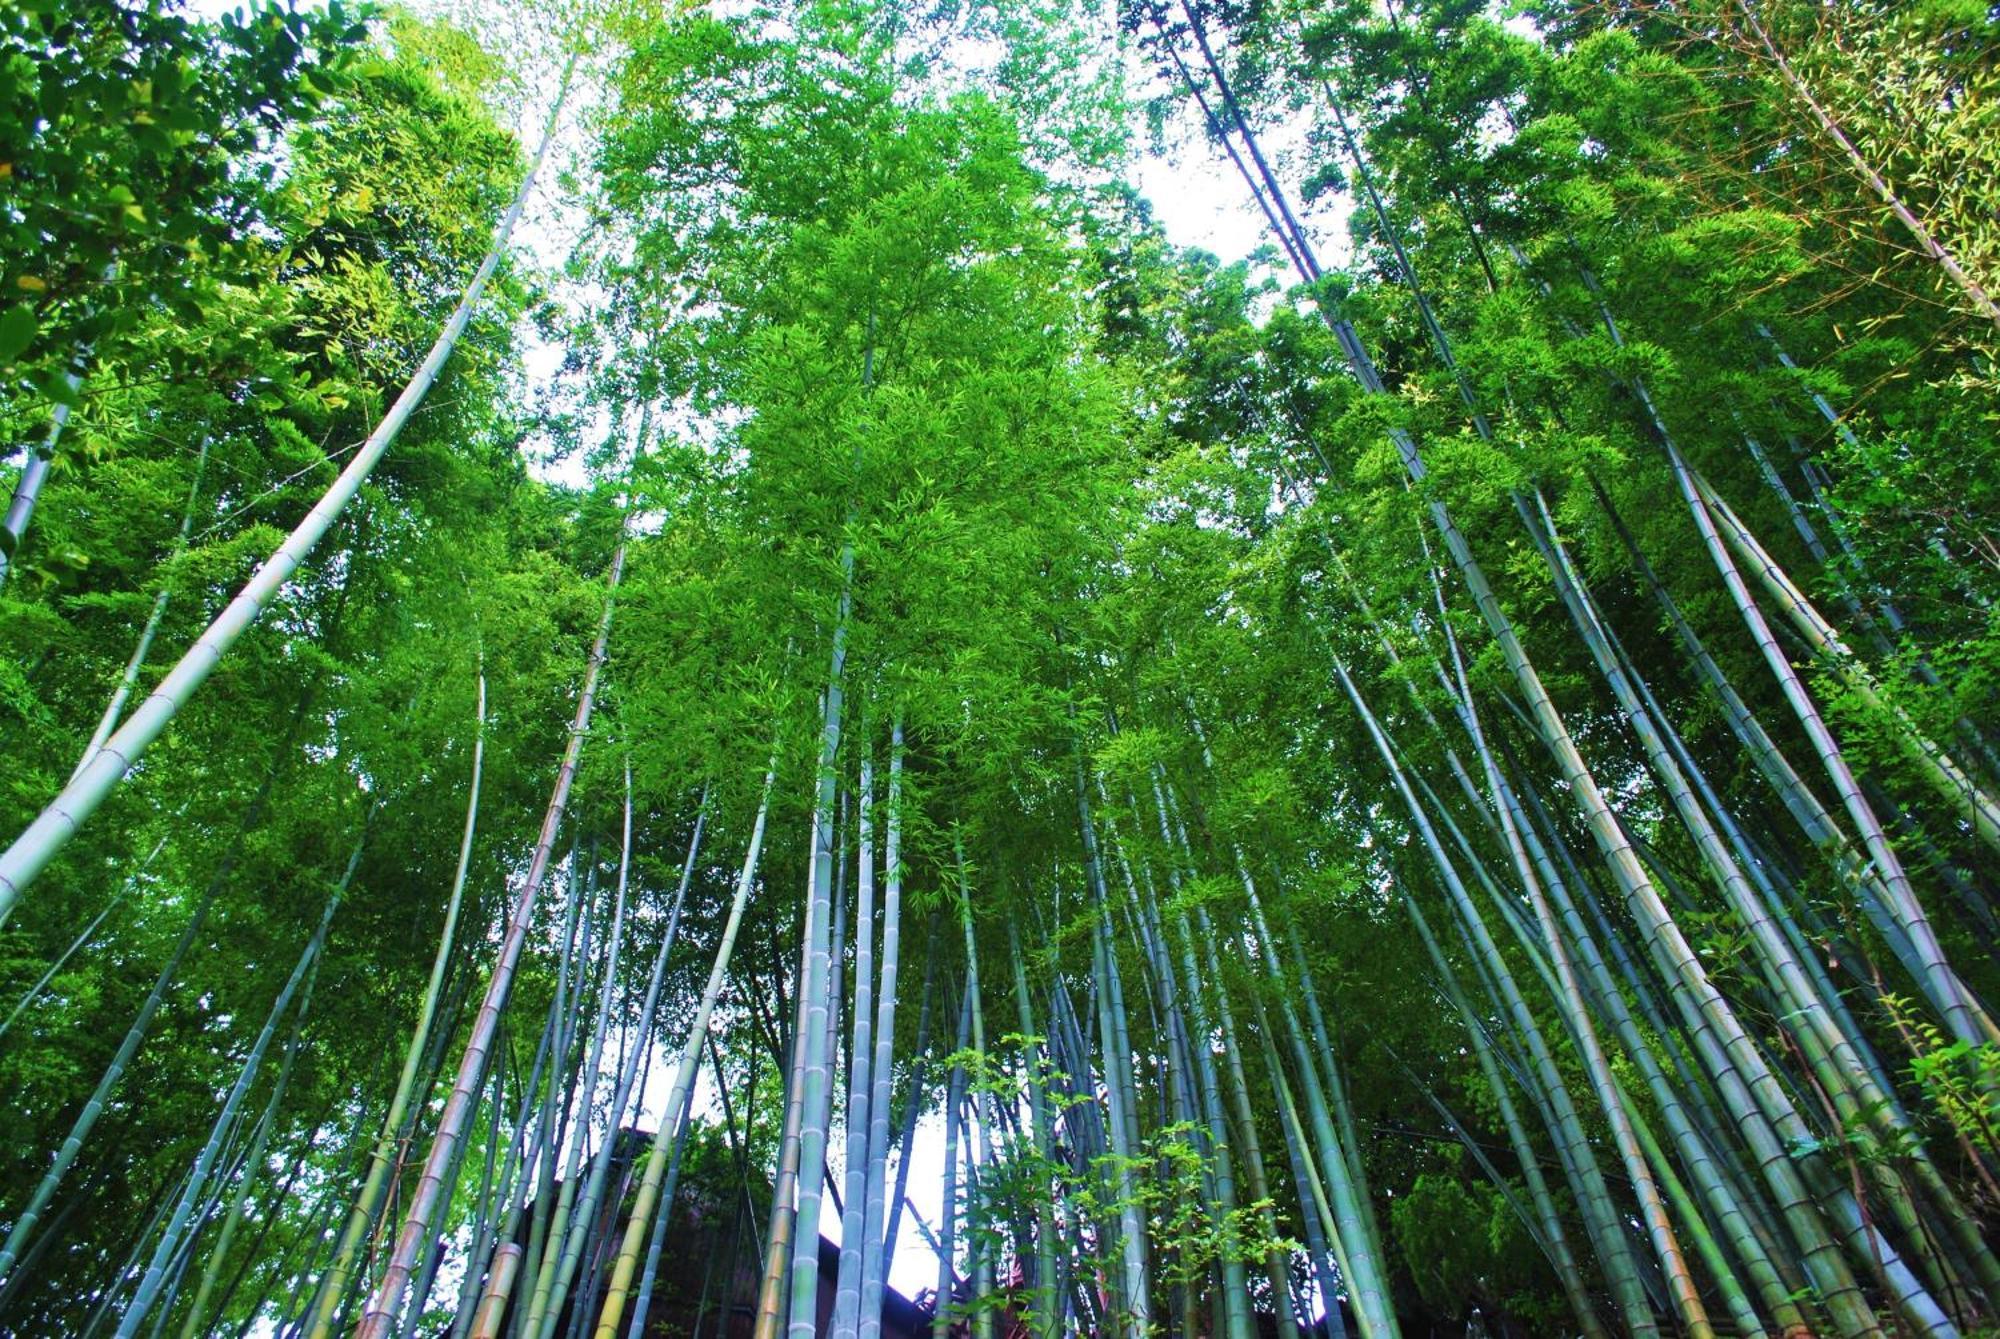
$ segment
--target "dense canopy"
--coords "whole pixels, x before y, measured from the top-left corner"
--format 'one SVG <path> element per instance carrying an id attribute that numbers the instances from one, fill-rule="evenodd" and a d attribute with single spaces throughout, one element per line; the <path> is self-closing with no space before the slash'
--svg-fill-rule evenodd
<path id="1" fill-rule="evenodd" d="M 0 423 L 11 490 L 0 547 L 0 1334 L 293 1336 L 938 1336 L 1977 1335 L 2000 1320 L 2000 82 L 1995 11 L 1964 0 L 1370 0 L 1035 0 L 1031 3 L 586 0 L 437 7 L 22 0 L 0 12 Z M 1200 206 L 1261 228 L 1249 254 L 1220 257 L 1181 236 Z"/>

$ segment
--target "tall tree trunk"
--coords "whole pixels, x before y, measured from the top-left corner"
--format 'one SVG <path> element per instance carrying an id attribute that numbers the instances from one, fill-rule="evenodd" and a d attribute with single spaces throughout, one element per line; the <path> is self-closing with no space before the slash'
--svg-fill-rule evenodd
<path id="1" fill-rule="evenodd" d="M 487 1055 L 509 994 L 564 815 L 607 653 L 616 592 L 624 570 L 625 548 L 621 542 L 612 559 L 603 613 L 581 687 L 576 714 L 534 851 L 504 932 L 499 953 L 461 1058 L 455 1080 L 386 1270 L 364 1312 L 357 1339 L 387 1339 L 418 1254 L 430 1241 L 433 1216 L 442 1193 L 445 1174 L 463 1137 L 483 1076 Z"/>
<path id="2" fill-rule="evenodd" d="M 367 1173 L 334 1249 L 333 1264 L 323 1281 L 304 1330 L 309 1339 L 328 1339 L 336 1311 L 342 1306 L 360 1247 L 388 1189 L 390 1175 L 397 1159 L 397 1142 L 416 1083 L 418 1063 L 434 1026 L 437 1003 L 456 943 L 456 935 L 476 827 L 485 738 L 486 685 L 483 667 L 476 678 L 476 708 L 471 777 L 456 871 L 430 973 L 396 1087 L 370 1155 Z"/>
<path id="3" fill-rule="evenodd" d="M 765 772 L 759 805 L 751 830 L 748 847 L 704 992 L 688 1030 L 663 1109 L 662 1125 L 653 1142 L 596 1323 L 595 1339 L 616 1339 L 652 1214 L 656 1209 L 678 1127 L 685 1127 L 691 1117 L 682 1110 L 690 1093 L 713 1012 L 722 989 L 741 923 L 756 877 L 777 767 L 778 752 L 775 743 Z"/>
<path id="4" fill-rule="evenodd" d="M 569 90 L 573 58 L 549 115 L 539 147 L 517 193 L 497 225 L 489 248 L 432 348 L 393 405 L 326 492 L 150 694 L 0 857 L 0 924 L 4 922 L 25 890 L 163 731 L 224 656 L 261 615 L 266 605 L 289 581 L 359 489 L 428 392 L 462 334 L 490 278 L 500 263 L 553 139 L 553 129 Z"/>

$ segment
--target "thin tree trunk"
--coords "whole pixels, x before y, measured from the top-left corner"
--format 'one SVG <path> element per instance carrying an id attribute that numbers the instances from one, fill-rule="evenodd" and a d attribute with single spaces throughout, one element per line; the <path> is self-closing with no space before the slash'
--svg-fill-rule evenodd
<path id="1" fill-rule="evenodd" d="M 387 1339 L 418 1254 L 430 1240 L 432 1218 L 443 1189 L 443 1180 L 475 1103 L 488 1052 L 511 989 L 513 978 L 566 808 L 606 656 L 617 587 L 624 569 L 625 549 L 622 541 L 612 559 L 604 610 L 582 684 L 576 714 L 541 829 L 523 884 L 512 908 L 499 953 L 459 1065 L 457 1075 L 385 1273 L 365 1311 L 357 1339 Z"/>
<path id="2" fill-rule="evenodd" d="M 446 970 L 456 945 L 456 930 L 466 884 L 476 826 L 485 736 L 486 686 L 483 668 L 476 678 L 476 708 L 471 777 L 457 866 L 433 963 L 396 1086 L 370 1156 L 368 1171 L 335 1246 L 333 1262 L 318 1291 L 315 1306 L 304 1327 L 308 1339 L 328 1339 L 336 1311 L 345 1299 L 359 1249 L 387 1191 L 390 1174 L 397 1159 L 397 1140 L 415 1087 L 418 1061 L 429 1040 Z"/>
<path id="3" fill-rule="evenodd" d="M 774 745 L 764 777 L 762 793 L 745 858 L 704 993 L 690 1026 L 663 1110 L 667 1114 L 653 1142 L 596 1325 L 596 1339 L 616 1339 L 650 1219 L 655 1210 L 674 1138 L 669 1132 L 675 1126 L 686 1127 L 688 1116 L 675 1117 L 687 1100 L 715 1005 L 721 992 L 740 925 L 755 880 L 779 755 Z"/>
<path id="4" fill-rule="evenodd" d="M 432 348 L 393 405 L 327 491 L 165 677 L 0 858 L 0 924 L 4 922 L 23 893 L 163 731 L 224 656 L 261 615 L 266 605 L 289 581 L 358 490 L 428 392 L 459 339 L 504 252 L 553 139 L 553 129 L 568 92 L 572 61 L 544 128 L 542 142 L 512 202 L 497 225 L 489 248 Z"/>

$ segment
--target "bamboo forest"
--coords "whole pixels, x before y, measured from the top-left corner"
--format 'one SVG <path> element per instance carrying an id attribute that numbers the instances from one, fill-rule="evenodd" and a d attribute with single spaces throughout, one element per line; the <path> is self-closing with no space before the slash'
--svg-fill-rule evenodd
<path id="1" fill-rule="evenodd" d="M 905 1339 L 1442 1339 L 2000 1336 L 2000 8 L 1967 0 L 3 0 L 0 50 L 0 1335 L 89 1339 Z"/>

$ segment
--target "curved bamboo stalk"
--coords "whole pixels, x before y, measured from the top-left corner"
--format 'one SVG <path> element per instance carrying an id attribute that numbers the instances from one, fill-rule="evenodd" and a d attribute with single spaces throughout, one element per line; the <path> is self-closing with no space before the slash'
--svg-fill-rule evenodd
<path id="1" fill-rule="evenodd" d="M 362 485 L 430 389 L 466 327 L 489 279 L 498 267 L 553 140 L 554 125 L 566 99 L 574 64 L 573 57 L 543 131 L 541 142 L 518 191 L 496 227 L 489 248 L 433 346 L 392 406 L 331 486 L 142 703 L 126 719 L 0 857 L 0 924 L 4 922 L 26 889 L 113 790 L 298 569 Z"/>
<path id="2" fill-rule="evenodd" d="M 649 1222 L 657 1204 L 673 1138 L 668 1131 L 688 1123 L 686 1114 L 676 1117 L 688 1099 L 715 1004 L 720 995 L 741 922 L 755 880 L 777 768 L 778 753 L 775 745 L 765 772 L 762 793 L 745 858 L 704 993 L 690 1026 L 663 1110 L 662 1125 L 653 1142 L 594 1331 L 596 1339 L 616 1339 Z"/>
<path id="3" fill-rule="evenodd" d="M 625 548 L 622 540 L 612 559 L 604 608 L 579 695 L 577 710 L 538 839 L 521 888 L 512 907 L 500 949 L 422 1173 L 383 1276 L 365 1310 L 357 1339 L 385 1339 L 395 1318 L 419 1252 L 425 1248 L 447 1172 L 475 1105 L 489 1050 L 510 990 L 565 812 L 607 654 L 616 591 L 624 570 Z"/>
<path id="4" fill-rule="evenodd" d="M 333 1262 L 318 1291 L 316 1303 L 303 1329 L 309 1339 L 329 1339 L 337 1309 L 342 1305 L 362 1242 L 381 1205 L 396 1158 L 398 1139 L 416 1083 L 418 1063 L 430 1036 L 445 974 L 453 952 L 476 826 L 485 737 L 486 683 L 483 668 L 476 675 L 476 708 L 471 777 L 455 876 L 431 970 L 394 1092 L 371 1154 L 368 1170 L 334 1249 Z"/>

